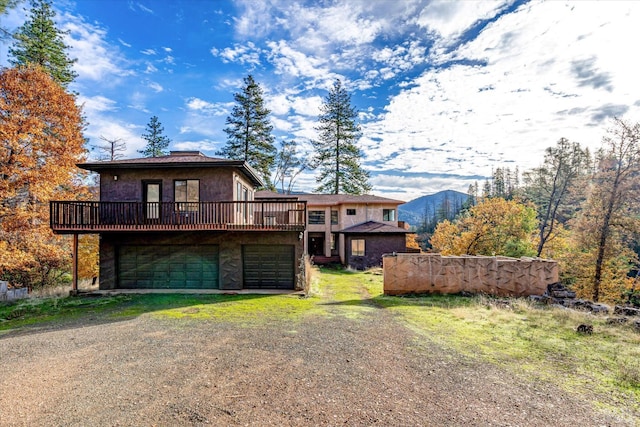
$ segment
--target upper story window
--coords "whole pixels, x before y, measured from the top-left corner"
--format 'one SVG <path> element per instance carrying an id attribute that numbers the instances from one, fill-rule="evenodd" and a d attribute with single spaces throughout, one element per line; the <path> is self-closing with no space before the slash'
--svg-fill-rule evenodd
<path id="1" fill-rule="evenodd" d="M 346 208 L 346 215 L 353 216 L 351 215 L 356 215 L 356 209 L 352 208 L 348 208 L 347 210 Z"/>
<path id="2" fill-rule="evenodd" d="M 323 210 L 310 210 L 308 214 L 309 218 L 309 224 L 325 224 L 325 211 Z"/>
<path id="3" fill-rule="evenodd" d="M 396 210 L 394 209 L 383 209 L 383 221 L 395 221 L 396 214 Z"/>
<path id="4" fill-rule="evenodd" d="M 336 210 L 331 210 L 331 224 L 333 225 L 337 225 L 339 222 L 338 211 Z"/>
<path id="5" fill-rule="evenodd" d="M 250 201 L 252 195 L 248 188 L 241 183 L 242 182 L 237 182 L 236 185 L 236 200 L 239 201 Z"/>
<path id="6" fill-rule="evenodd" d="M 198 211 L 199 195 L 199 180 L 195 179 L 196 180 L 174 180 L 174 200 L 176 204 L 176 209 L 180 211 Z"/>

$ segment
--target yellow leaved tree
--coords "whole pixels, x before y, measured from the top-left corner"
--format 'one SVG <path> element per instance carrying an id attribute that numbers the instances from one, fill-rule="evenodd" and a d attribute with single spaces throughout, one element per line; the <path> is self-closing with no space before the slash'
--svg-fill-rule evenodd
<path id="1" fill-rule="evenodd" d="M 38 66 L 0 69 L 0 260 L 0 277 L 18 286 L 44 286 L 52 283 L 68 266 L 70 255 L 68 239 L 53 235 L 49 227 L 49 201 L 76 199 L 83 196 L 84 190 L 75 164 L 84 158 L 83 120 L 74 95 L 68 93 Z"/>
<path id="2" fill-rule="evenodd" d="M 535 255 L 534 240 L 534 232 L 536 228 L 536 211 L 531 207 L 512 200 L 506 200 L 502 198 L 486 198 L 453 221 L 443 221 L 437 227 L 430 241 L 434 251 L 447 255 L 500 255 L 517 257 Z"/>

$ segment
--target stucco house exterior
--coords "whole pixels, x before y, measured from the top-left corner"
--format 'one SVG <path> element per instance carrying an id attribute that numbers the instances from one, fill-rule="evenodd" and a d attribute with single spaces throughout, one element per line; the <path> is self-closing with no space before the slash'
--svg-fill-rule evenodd
<path id="1" fill-rule="evenodd" d="M 198 152 L 175 151 L 166 156 L 78 164 L 80 168 L 100 173 L 100 201 L 51 201 L 51 229 L 56 233 L 74 235 L 74 260 L 77 267 L 77 235 L 84 233 L 97 233 L 100 237 L 100 289 L 217 289 L 228 290 L 251 289 L 295 289 L 298 285 L 300 260 L 304 253 L 304 234 L 306 226 L 306 202 L 299 200 L 255 200 L 255 189 L 264 185 L 256 172 L 246 162 L 208 157 Z"/>
<path id="2" fill-rule="evenodd" d="M 358 269 L 382 266 L 382 254 L 406 252 L 406 235 L 411 233 L 403 224 L 397 220 L 398 206 L 405 202 L 373 195 L 317 194 L 278 195 L 270 192 L 261 191 L 256 194 L 258 200 L 297 200 L 306 202 L 307 210 L 307 222 L 304 237 L 305 253 L 309 254 L 315 263 L 337 262 Z"/>

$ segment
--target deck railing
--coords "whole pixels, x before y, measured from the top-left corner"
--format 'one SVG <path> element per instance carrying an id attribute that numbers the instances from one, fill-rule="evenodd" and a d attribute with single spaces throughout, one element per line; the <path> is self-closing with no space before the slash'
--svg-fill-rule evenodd
<path id="1" fill-rule="evenodd" d="M 56 201 L 51 201 L 50 206 L 50 224 L 53 231 L 61 233 L 117 231 L 191 230 L 254 230 L 301 231 L 305 229 L 306 211 L 306 202 L 289 201 L 203 202 L 174 203 L 170 202 L 153 203 L 133 202 Z"/>

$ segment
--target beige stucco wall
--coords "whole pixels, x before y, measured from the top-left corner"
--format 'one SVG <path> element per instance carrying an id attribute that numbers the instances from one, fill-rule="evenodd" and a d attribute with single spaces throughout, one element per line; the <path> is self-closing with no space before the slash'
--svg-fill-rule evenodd
<path id="1" fill-rule="evenodd" d="M 325 234 L 325 256 L 331 256 L 331 233 L 336 233 L 341 230 L 370 221 L 374 221 L 394 226 L 398 226 L 398 204 L 369 203 L 342 203 L 338 205 L 307 205 L 307 211 L 325 211 L 325 224 L 308 224 L 305 236 L 305 246 L 307 243 L 309 232 L 321 232 Z M 341 261 L 344 262 L 346 257 L 344 246 L 345 240 L 343 235 L 337 235 L 338 242 L 336 242 Z M 383 209 L 391 209 L 395 210 L 395 221 L 383 221 Z M 331 213 L 332 209 L 338 211 L 338 224 L 331 224 Z M 356 215 L 347 215 L 347 209 L 355 209 Z M 308 247 L 305 247 L 305 251 L 308 251 Z"/>
<path id="2" fill-rule="evenodd" d="M 559 282 L 559 272 L 557 262 L 550 260 L 527 258 L 456 256 L 442 256 L 438 254 L 398 254 L 383 257 L 384 283 L 384 294 L 395 295 L 415 293 L 434 293 L 449 294 L 462 292 L 483 293 L 500 296 L 512 296 L 517 297 L 543 294 L 548 284 Z"/>

